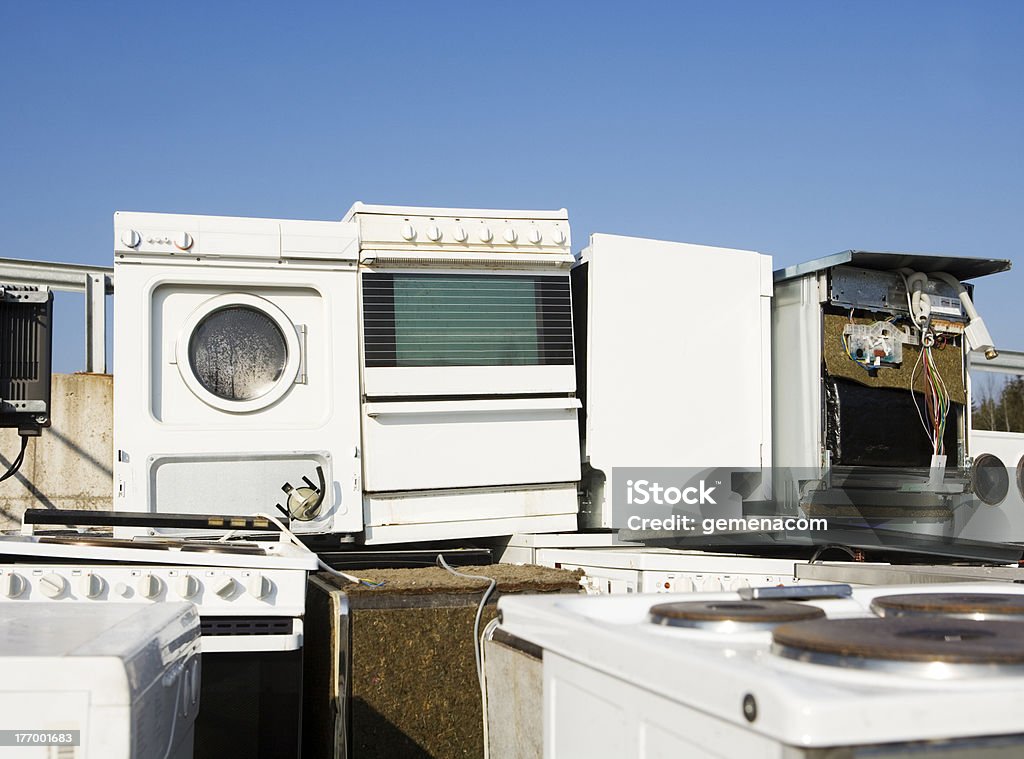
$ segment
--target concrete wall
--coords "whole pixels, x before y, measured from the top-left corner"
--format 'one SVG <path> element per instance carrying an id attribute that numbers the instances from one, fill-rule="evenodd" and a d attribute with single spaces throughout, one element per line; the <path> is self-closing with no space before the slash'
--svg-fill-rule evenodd
<path id="1" fill-rule="evenodd" d="M 112 376 L 97 374 L 55 374 L 52 378 L 52 426 L 44 431 L 41 437 L 29 439 L 25 460 L 17 475 L 0 483 L 0 530 L 20 528 L 22 514 L 26 508 L 95 509 L 112 509 Z M 0 475 L 4 472 L 18 453 L 20 442 L 16 430 L 4 429 L 0 431 Z"/>

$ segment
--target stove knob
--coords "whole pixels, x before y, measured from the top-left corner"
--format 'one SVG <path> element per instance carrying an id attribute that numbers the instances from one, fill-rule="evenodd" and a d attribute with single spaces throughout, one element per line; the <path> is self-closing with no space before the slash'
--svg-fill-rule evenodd
<path id="1" fill-rule="evenodd" d="M 563 245 L 566 241 L 566 236 L 563 230 L 559 229 L 555 229 L 553 233 L 553 241 L 558 245 Z"/>
<path id="2" fill-rule="evenodd" d="M 542 240 L 542 234 L 540 230 L 536 228 L 532 228 L 530 232 L 528 238 L 531 243 L 535 244 L 539 244 Z"/>
<path id="3" fill-rule="evenodd" d="M 163 584 L 160 578 L 148 572 L 140 578 L 137 584 L 138 592 L 143 596 L 150 599 L 157 597 L 162 591 Z"/>
<path id="4" fill-rule="evenodd" d="M 246 586 L 248 593 L 257 599 L 264 599 L 271 591 L 273 586 L 271 581 L 260 573 L 256 573 L 247 578 Z"/>
<path id="5" fill-rule="evenodd" d="M 186 232 L 180 232 L 175 239 L 175 246 L 182 251 L 188 251 L 192 246 L 194 241 L 191 235 Z"/>
<path id="6" fill-rule="evenodd" d="M 464 227 L 460 225 L 455 228 L 453 235 L 454 240 L 460 243 L 464 243 L 468 238 L 468 234 Z"/>
<path id="7" fill-rule="evenodd" d="M 135 230 L 128 229 L 123 232 L 121 238 L 122 241 L 125 246 L 133 249 L 139 246 L 141 242 L 141 235 Z"/>
<path id="8" fill-rule="evenodd" d="M 57 598 L 63 594 L 67 587 L 67 581 L 60 575 L 51 572 L 45 575 L 40 579 L 39 586 L 40 591 L 49 598 L 53 599 Z"/>
<path id="9" fill-rule="evenodd" d="M 183 598 L 189 599 L 197 595 L 201 587 L 198 578 L 192 575 L 185 575 L 178 580 L 176 587 L 178 594 Z"/>
<path id="10" fill-rule="evenodd" d="M 493 239 L 493 234 L 489 227 L 485 226 L 480 229 L 479 234 L 479 238 L 482 242 L 487 243 L 491 242 Z"/>
<path id="11" fill-rule="evenodd" d="M 229 598 L 235 593 L 237 584 L 233 578 L 229 577 L 225 577 L 216 583 L 214 590 L 217 595 L 225 599 Z"/>
<path id="12" fill-rule="evenodd" d="M 100 596 L 105 588 L 105 582 L 101 577 L 92 573 L 88 573 L 80 578 L 78 582 L 79 592 L 84 596 L 90 599 L 94 599 Z"/>
<path id="13" fill-rule="evenodd" d="M 435 242 L 441 239 L 442 233 L 440 229 L 435 225 L 431 225 L 426 232 L 428 239 Z"/>
<path id="14" fill-rule="evenodd" d="M 721 580 L 717 577 L 713 576 L 705 579 L 702 589 L 705 592 L 721 591 L 723 589 Z"/>
<path id="15" fill-rule="evenodd" d="M 509 243 L 514 243 L 518 240 L 518 235 L 515 229 L 511 228 L 507 228 L 504 232 L 503 236 L 505 240 Z"/>
<path id="16" fill-rule="evenodd" d="M 406 224 L 401 227 L 400 233 L 403 239 L 407 241 L 412 241 L 416 236 L 416 232 L 414 228 L 411 224 Z"/>
<path id="17" fill-rule="evenodd" d="M 25 589 L 26 585 L 25 579 L 19 574 L 13 572 L 3 577 L 3 592 L 9 598 L 17 598 L 21 596 Z"/>

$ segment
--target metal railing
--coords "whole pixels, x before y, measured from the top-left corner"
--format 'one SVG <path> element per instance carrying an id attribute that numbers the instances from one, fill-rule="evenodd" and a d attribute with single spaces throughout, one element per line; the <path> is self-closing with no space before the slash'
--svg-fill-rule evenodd
<path id="1" fill-rule="evenodd" d="M 984 354 L 979 352 L 973 352 L 969 354 L 969 365 L 971 370 L 1024 374 L 1024 352 L 1000 350 L 997 357 L 990 360 L 985 358 Z"/>
<path id="2" fill-rule="evenodd" d="M 56 291 L 77 292 L 85 294 L 86 372 L 106 373 L 106 349 L 107 345 L 106 322 L 106 295 L 114 292 L 112 267 L 85 266 L 73 264 L 0 258 L 0 282 L 18 285 L 45 285 Z"/>

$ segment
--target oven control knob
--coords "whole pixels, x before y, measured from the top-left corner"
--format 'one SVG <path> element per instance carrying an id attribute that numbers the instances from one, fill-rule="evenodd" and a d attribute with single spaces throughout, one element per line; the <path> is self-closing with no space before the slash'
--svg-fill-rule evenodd
<path id="1" fill-rule="evenodd" d="M 411 224 L 406 224 L 401 227 L 400 233 L 403 239 L 407 241 L 412 241 L 416 236 L 416 232 L 414 228 Z"/>
<path id="2" fill-rule="evenodd" d="M 180 232 L 175 239 L 175 245 L 179 250 L 186 251 L 192 247 L 194 241 L 191 235 L 187 232 Z"/>
<path id="3" fill-rule="evenodd" d="M 67 587 L 67 580 L 56 573 L 48 573 L 41 578 L 39 584 L 40 591 L 46 596 L 53 599 L 57 598 L 63 594 Z"/>
<path id="4" fill-rule="evenodd" d="M 4 576 L 3 581 L 3 592 L 9 598 L 17 598 L 21 596 L 27 586 L 24 577 L 17 573 L 12 572 Z"/>
<path id="5" fill-rule="evenodd" d="M 482 242 L 487 243 L 491 242 L 493 239 L 493 234 L 489 227 L 485 226 L 480 229 L 479 234 L 479 238 Z"/>
<path id="6" fill-rule="evenodd" d="M 217 595 L 225 599 L 229 598 L 235 593 L 237 584 L 233 578 L 229 577 L 225 577 L 216 583 L 214 590 Z"/>
<path id="7" fill-rule="evenodd" d="M 185 575 L 178 580 L 176 587 L 178 594 L 183 598 L 189 599 L 197 595 L 200 589 L 200 582 L 198 578 L 193 575 Z"/>
<path id="8" fill-rule="evenodd" d="M 94 599 L 100 596 L 103 592 L 105 588 L 105 581 L 99 576 L 92 573 L 87 573 L 78 580 L 79 592 L 87 598 Z"/>
<path id="9" fill-rule="evenodd" d="M 542 234 L 540 230 L 536 228 L 532 228 L 530 232 L 528 238 L 531 243 L 535 244 L 539 244 L 542 240 Z"/>
<path id="10" fill-rule="evenodd" d="M 114 592 L 118 595 L 125 598 L 129 597 L 132 594 L 132 590 L 129 585 L 123 582 L 118 582 L 114 587 Z"/>
<path id="11" fill-rule="evenodd" d="M 426 232 L 428 239 L 435 242 L 441 239 L 442 233 L 440 229 L 435 225 L 431 225 Z"/>
<path id="12" fill-rule="evenodd" d="M 556 228 L 552 235 L 554 243 L 560 246 L 566 242 L 566 237 L 564 231 Z"/>
<path id="13" fill-rule="evenodd" d="M 464 227 L 458 225 L 453 232 L 453 239 L 460 243 L 464 243 L 468 238 L 468 234 Z"/>
<path id="14" fill-rule="evenodd" d="M 269 595 L 272 589 L 272 583 L 270 579 L 259 573 L 255 573 L 246 580 L 246 588 L 249 594 L 257 599 L 262 599 Z"/>
<path id="15" fill-rule="evenodd" d="M 721 579 L 715 576 L 705 578 L 702 589 L 705 592 L 714 592 L 723 590 Z"/>
<path id="16" fill-rule="evenodd" d="M 123 244 L 127 247 L 133 249 L 138 247 L 141 242 L 141 235 L 135 230 L 130 229 L 123 232 L 121 238 Z"/>
<path id="17" fill-rule="evenodd" d="M 518 240 L 518 235 L 515 229 L 511 228 L 507 228 L 504 232 L 503 236 L 505 240 L 509 243 L 514 243 Z"/>
<path id="18" fill-rule="evenodd" d="M 161 593 L 163 584 L 160 578 L 148 572 L 140 578 L 137 584 L 138 593 L 147 598 L 152 599 L 156 597 Z"/>

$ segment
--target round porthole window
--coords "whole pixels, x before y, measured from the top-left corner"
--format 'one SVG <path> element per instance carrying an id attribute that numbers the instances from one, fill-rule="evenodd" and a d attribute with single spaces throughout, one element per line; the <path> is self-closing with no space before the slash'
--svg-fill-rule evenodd
<path id="1" fill-rule="evenodd" d="M 206 301 L 190 315 L 183 327 L 177 346 L 177 362 L 183 378 L 191 390 L 205 402 L 223 410 L 242 412 L 264 408 L 279 399 L 294 382 L 300 362 L 299 346 L 294 327 L 282 311 L 266 299 L 246 294 L 225 294 Z"/>
<path id="2" fill-rule="evenodd" d="M 973 479 L 974 491 L 980 500 L 989 505 L 997 505 L 1005 499 L 1009 489 L 1009 475 L 1005 464 L 995 455 L 985 453 L 980 455 L 974 460 L 973 471 Z"/>
<path id="3" fill-rule="evenodd" d="M 1016 478 L 1018 491 L 1022 499 L 1024 499 L 1024 456 L 1022 456 L 1018 463 L 1016 470 Z"/>

